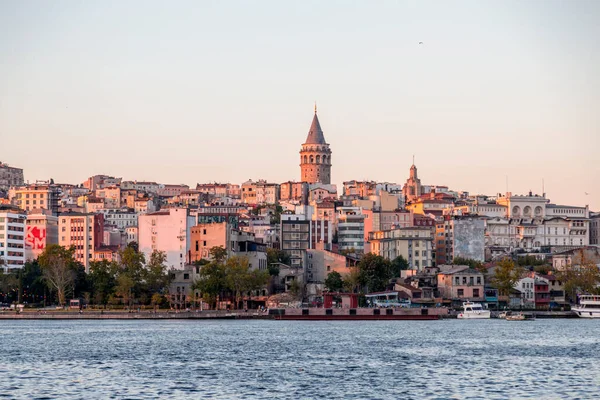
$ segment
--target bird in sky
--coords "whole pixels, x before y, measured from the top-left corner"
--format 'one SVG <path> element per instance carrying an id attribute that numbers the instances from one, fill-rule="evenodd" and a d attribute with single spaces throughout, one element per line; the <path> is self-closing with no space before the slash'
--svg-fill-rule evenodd
<path id="1" fill-rule="evenodd" d="M 420 40 L 419 45 L 423 45 L 425 43 L 421 41 Z"/>
<path id="2" fill-rule="evenodd" d="M 584 192 L 586 196 L 590 194 L 588 192 Z"/>

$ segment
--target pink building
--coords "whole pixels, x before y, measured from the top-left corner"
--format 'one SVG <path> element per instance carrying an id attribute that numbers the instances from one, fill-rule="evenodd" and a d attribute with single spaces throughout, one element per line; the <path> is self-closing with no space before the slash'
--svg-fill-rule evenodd
<path id="1" fill-rule="evenodd" d="M 438 273 L 437 278 L 438 286 L 438 290 L 441 296 L 446 299 L 450 299 L 456 302 L 467 301 L 484 301 L 484 278 L 483 274 L 467 266 L 452 266 L 452 268 L 446 270 Z"/>
<path id="2" fill-rule="evenodd" d="M 37 258 L 45 249 L 49 244 L 58 244 L 58 218 L 52 214 L 49 210 L 43 209 L 35 209 L 27 217 L 26 225 L 25 246 L 25 255 L 27 260 L 32 260 Z"/>

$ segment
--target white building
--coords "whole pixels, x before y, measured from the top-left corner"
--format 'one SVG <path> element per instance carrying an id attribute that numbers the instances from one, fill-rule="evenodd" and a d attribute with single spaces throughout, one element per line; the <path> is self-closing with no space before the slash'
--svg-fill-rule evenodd
<path id="1" fill-rule="evenodd" d="M 104 215 L 104 220 L 105 226 L 112 226 L 124 232 L 126 228 L 132 226 L 137 226 L 138 222 L 138 214 L 130 209 L 104 209 L 99 211 Z"/>
<path id="2" fill-rule="evenodd" d="M 336 210 L 338 235 L 338 245 L 340 250 L 353 250 L 358 253 L 364 252 L 364 216 L 360 207 L 341 207 Z"/>
<path id="3" fill-rule="evenodd" d="M 183 269 L 190 247 L 190 229 L 195 223 L 195 218 L 189 215 L 188 209 L 182 208 L 171 208 L 166 210 L 147 214 L 139 216 L 138 234 L 139 242 L 139 250 L 145 254 L 147 260 L 149 259 L 153 251 L 157 250 L 165 252 L 167 257 L 167 262 L 168 268 Z"/>
<path id="4" fill-rule="evenodd" d="M 6 208 L 0 208 L 0 267 L 6 270 L 23 268 L 26 259 L 25 252 L 25 236 L 26 220 L 27 216 L 20 210 L 8 207 Z"/>

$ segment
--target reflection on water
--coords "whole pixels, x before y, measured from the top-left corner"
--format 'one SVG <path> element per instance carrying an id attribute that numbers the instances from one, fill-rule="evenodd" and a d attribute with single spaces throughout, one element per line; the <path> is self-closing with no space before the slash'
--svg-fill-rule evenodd
<path id="1" fill-rule="evenodd" d="M 499 398 L 597 398 L 600 390 L 600 320 L 540 320 L 529 322 L 508 322 L 503 320 L 389 321 L 306 322 L 302 321 L 173 321 L 1 321 L 2 347 L 0 354 L 0 397 L 11 398 L 268 398 L 387 399 L 410 398 Z"/>

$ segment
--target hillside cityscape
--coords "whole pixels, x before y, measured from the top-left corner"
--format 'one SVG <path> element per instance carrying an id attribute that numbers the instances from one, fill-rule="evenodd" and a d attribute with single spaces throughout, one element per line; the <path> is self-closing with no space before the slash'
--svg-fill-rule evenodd
<path id="1" fill-rule="evenodd" d="M 168 305 L 180 309 L 192 307 L 214 308 L 263 307 L 297 304 L 322 306 L 325 293 L 378 293 L 421 306 L 458 305 L 464 301 L 485 302 L 489 307 L 562 308 L 579 294 L 597 290 L 597 266 L 592 278 L 566 272 L 574 265 L 599 264 L 600 213 L 591 211 L 587 205 L 556 205 L 543 193 L 512 193 L 474 194 L 433 183 L 422 183 L 414 158 L 405 183 L 347 180 L 341 189 L 331 183 L 335 162 L 332 147 L 326 140 L 315 108 L 313 119 L 299 153 L 300 179 L 279 183 L 260 179 L 237 183 L 199 183 L 194 187 L 181 184 L 128 180 L 108 175 L 95 175 L 83 182 L 25 181 L 24 169 L 0 164 L 0 261 L 3 271 L 0 298 L 3 302 L 55 303 L 63 306 L 69 299 L 82 299 L 86 304 L 141 305 Z M 70 267 L 71 277 L 57 277 Z"/>

